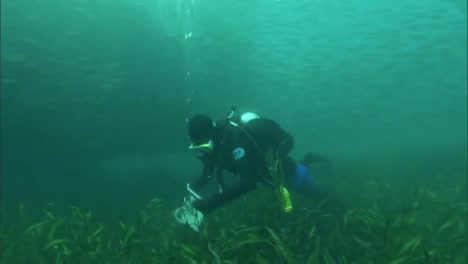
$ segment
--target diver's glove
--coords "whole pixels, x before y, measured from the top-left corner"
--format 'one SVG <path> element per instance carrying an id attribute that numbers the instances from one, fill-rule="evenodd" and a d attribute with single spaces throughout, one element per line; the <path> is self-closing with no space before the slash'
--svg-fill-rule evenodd
<path id="1" fill-rule="evenodd" d="M 192 190 L 190 188 L 189 184 L 187 184 L 188 195 L 184 199 L 183 205 L 176 210 L 174 215 L 177 221 L 182 224 L 186 224 L 190 226 L 194 231 L 198 232 L 200 227 L 203 220 L 203 214 L 198 210 L 193 207 L 193 203 L 197 200 L 201 200 L 202 198 Z"/>

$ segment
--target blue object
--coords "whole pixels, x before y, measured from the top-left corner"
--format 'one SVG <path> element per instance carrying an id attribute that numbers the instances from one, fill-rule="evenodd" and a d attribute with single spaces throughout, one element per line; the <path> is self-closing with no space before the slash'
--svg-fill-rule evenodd
<path id="1" fill-rule="evenodd" d="M 315 182 L 311 174 L 310 173 L 308 166 L 305 165 L 301 163 L 298 163 L 296 167 L 296 172 L 292 182 L 292 187 L 297 190 L 307 195 L 307 194 L 311 194 L 314 192 L 315 186 Z"/>

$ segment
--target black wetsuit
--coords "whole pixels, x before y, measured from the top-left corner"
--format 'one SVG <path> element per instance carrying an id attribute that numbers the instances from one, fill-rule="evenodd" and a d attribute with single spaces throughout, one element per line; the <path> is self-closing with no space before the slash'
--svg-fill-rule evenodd
<path id="1" fill-rule="evenodd" d="M 258 182 L 272 183 L 272 179 L 266 165 L 265 156 L 267 150 L 279 151 L 282 164 L 284 175 L 294 175 L 296 167 L 296 162 L 286 154 L 293 148 L 293 139 L 291 135 L 285 131 L 273 120 L 260 118 L 252 120 L 246 124 L 241 126 L 237 126 L 230 124 L 226 119 L 217 123 L 217 131 L 214 140 L 215 144 L 215 148 L 212 155 L 203 160 L 204 164 L 204 168 L 202 176 L 198 181 L 191 184 L 195 190 L 198 190 L 207 184 L 210 179 L 217 178 L 218 182 L 221 187 L 222 191 L 204 199 L 194 202 L 194 207 L 204 213 L 206 213 L 256 188 Z M 230 186 L 224 186 L 222 171 L 226 171 L 239 176 L 239 182 Z"/>

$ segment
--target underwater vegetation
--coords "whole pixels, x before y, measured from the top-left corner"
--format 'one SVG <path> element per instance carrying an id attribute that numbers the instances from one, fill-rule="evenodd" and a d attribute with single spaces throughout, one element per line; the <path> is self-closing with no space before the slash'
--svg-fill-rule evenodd
<path id="1" fill-rule="evenodd" d="M 193 232 L 189 227 L 178 224 L 173 217 L 173 208 L 168 208 L 162 200 L 154 199 L 143 209 L 138 212 L 137 220 L 132 223 L 119 222 L 107 224 L 96 221 L 92 213 L 74 206 L 66 213 L 58 213 L 59 208 L 51 204 L 46 205 L 39 221 L 33 221 L 25 205 L 19 205 L 17 221 L 9 222 L 2 218 L 1 239 L 1 263 L 36 263 L 40 264 L 77 263 L 126 263 L 130 264 L 149 263 L 204 263 L 208 264 L 251 263 L 341 264 L 348 263 L 389 263 L 393 264 L 414 263 L 430 264 L 435 263 L 465 263 L 468 258 L 467 202 L 457 203 L 438 193 L 421 187 L 411 194 L 412 200 L 399 201 L 398 206 L 383 205 L 385 200 L 398 199 L 399 194 L 391 191 L 382 183 L 376 181 L 368 188 L 373 188 L 374 192 L 362 190 L 368 196 L 379 193 L 379 198 L 371 197 L 368 204 L 345 204 L 328 197 L 314 202 L 295 196 L 295 208 L 287 220 L 286 229 L 281 230 L 281 217 L 274 203 L 269 203 L 272 194 L 266 190 L 258 191 L 206 217 L 200 233 Z"/>

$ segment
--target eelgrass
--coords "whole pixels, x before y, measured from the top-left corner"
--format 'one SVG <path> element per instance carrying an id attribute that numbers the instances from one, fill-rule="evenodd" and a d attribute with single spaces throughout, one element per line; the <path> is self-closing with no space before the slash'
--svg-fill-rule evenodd
<path id="1" fill-rule="evenodd" d="M 200 232 L 196 233 L 187 227 L 177 224 L 173 218 L 173 208 L 166 208 L 163 201 L 154 198 L 138 215 L 138 220 L 133 223 L 104 224 L 95 221 L 92 214 L 74 206 L 67 215 L 54 213 L 54 206 L 48 206 L 40 222 L 31 222 L 26 215 L 24 206 L 19 206 L 18 221 L 1 225 L 2 252 L 1 263 L 37 263 L 41 264 L 72 263 L 177 263 L 243 263 L 296 263 L 300 264 L 389 263 L 395 264 L 408 263 L 464 263 L 468 257 L 467 248 L 467 203 L 452 203 L 431 191 L 421 188 L 416 191 L 413 199 L 396 208 L 383 208 L 376 199 L 372 206 L 353 205 L 340 211 L 334 210 L 338 205 L 326 199 L 312 202 L 296 197 L 295 209 L 284 222 L 275 204 L 267 202 L 275 198 L 266 190 L 261 190 L 208 215 Z M 387 192 L 387 199 L 396 199 L 397 195 Z M 285 232 L 280 227 L 288 227 Z"/>

